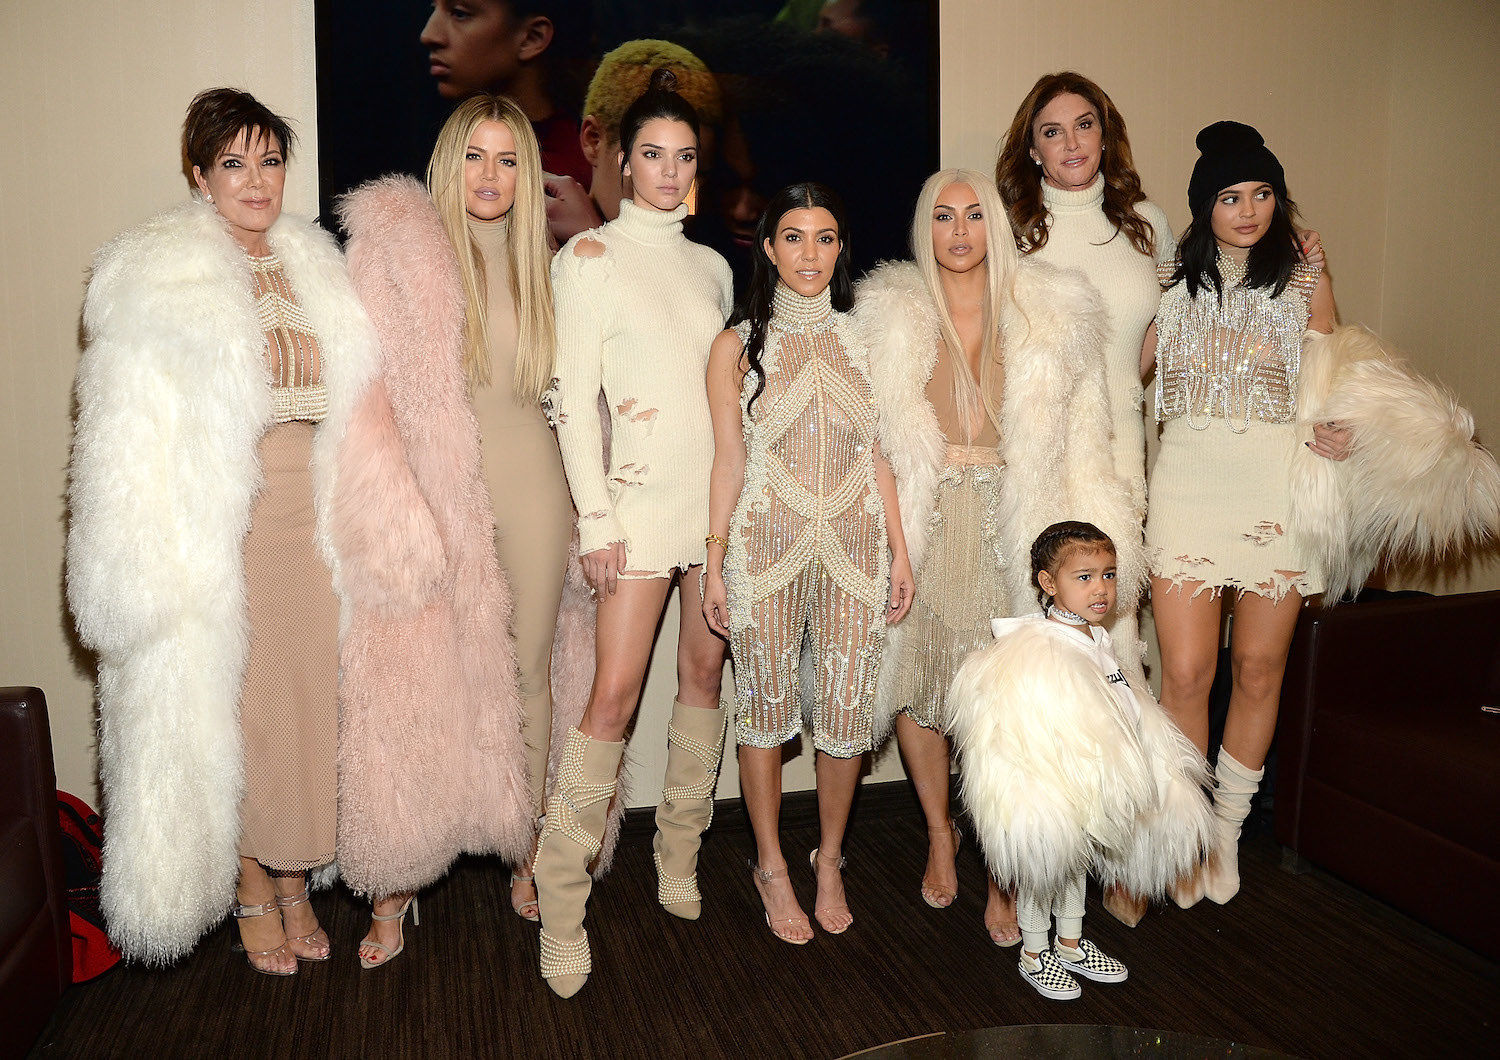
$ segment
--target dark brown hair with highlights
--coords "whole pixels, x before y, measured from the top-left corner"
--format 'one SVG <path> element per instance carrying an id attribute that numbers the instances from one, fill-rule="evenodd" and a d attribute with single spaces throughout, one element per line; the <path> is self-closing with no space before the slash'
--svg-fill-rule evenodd
<path id="1" fill-rule="evenodd" d="M 1042 196 L 1042 172 L 1028 154 L 1033 145 L 1033 126 L 1040 111 L 1061 94 L 1075 94 L 1090 102 L 1101 123 L 1103 151 L 1100 164 L 1105 183 L 1102 210 L 1118 232 L 1124 231 L 1138 252 L 1154 257 L 1154 233 L 1151 224 L 1134 209 L 1145 197 L 1141 180 L 1135 169 L 1123 118 L 1107 94 L 1090 79 L 1070 71 L 1041 76 L 1023 100 L 1009 128 L 996 163 L 995 178 L 1022 253 L 1033 253 L 1046 243 L 1048 236 L 1048 211 Z"/>
<path id="2" fill-rule="evenodd" d="M 288 121 L 273 112 L 249 93 L 231 88 L 212 88 L 199 93 L 190 103 L 183 125 L 182 147 L 187 171 L 194 165 L 205 171 L 214 165 L 220 154 L 231 146 L 242 131 L 248 131 L 252 144 L 269 136 L 278 144 L 284 160 L 291 160 L 296 138 Z"/>

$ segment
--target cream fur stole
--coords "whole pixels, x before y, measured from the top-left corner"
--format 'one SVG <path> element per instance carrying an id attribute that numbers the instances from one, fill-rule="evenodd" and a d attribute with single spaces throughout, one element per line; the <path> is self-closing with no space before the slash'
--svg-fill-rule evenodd
<path id="1" fill-rule="evenodd" d="M 1474 440 L 1474 418 L 1448 389 L 1419 375 L 1370 330 L 1354 326 L 1336 328 L 1332 334 L 1306 333 L 1297 397 L 1302 441 L 1312 438 L 1312 424 L 1333 420 L 1353 428 L 1352 452 L 1346 461 L 1331 461 L 1296 445 L 1291 461 L 1291 534 L 1301 552 L 1323 568 L 1327 581 L 1325 600 L 1335 602 L 1362 586 L 1381 559 L 1430 563 L 1500 537 L 1500 470 L 1493 456 Z"/>
<path id="2" fill-rule="evenodd" d="M 255 447 L 270 421 L 270 394 L 248 260 L 212 207 L 196 201 L 165 213 L 111 240 L 96 256 L 84 308 L 86 344 L 75 385 L 78 408 L 69 484 L 68 597 L 82 641 L 99 655 L 100 766 L 106 819 L 101 902 L 112 938 L 129 958 L 162 965 L 178 958 L 227 913 L 234 900 L 244 768 L 238 708 L 248 643 L 242 545 L 261 478 Z M 305 221 L 283 215 L 267 237 L 319 339 L 330 412 L 317 430 L 312 463 L 320 548 L 341 594 L 342 581 L 328 526 L 336 483 L 335 450 L 376 365 L 375 338 L 331 238 Z"/>
<path id="3" fill-rule="evenodd" d="M 1012 298 L 1002 309 L 1001 322 L 1005 375 L 1001 409 L 999 457 L 1006 467 L 1001 521 L 1010 614 L 1023 614 L 1036 609 L 1036 591 L 1030 580 L 1030 545 L 1044 527 L 1065 518 L 1092 521 L 1112 537 L 1119 551 L 1119 620 L 1129 618 L 1121 640 L 1131 646 L 1122 659 L 1128 679 L 1144 684 L 1133 622 L 1146 572 L 1141 530 L 1132 508 L 1129 485 L 1115 474 L 1103 354 L 1105 316 L 1097 292 L 1081 273 L 1025 258 L 1017 267 Z M 912 262 L 882 264 L 859 283 L 854 314 L 870 346 L 870 373 L 880 413 L 880 442 L 896 477 L 902 522 L 920 596 L 930 517 L 936 506 L 937 482 L 946 458 L 946 443 L 925 390 L 934 368 L 941 339 L 935 301 Z M 900 624 L 889 630 L 875 710 L 876 738 L 886 735 L 902 705 L 893 702 L 894 670 L 905 640 Z"/>

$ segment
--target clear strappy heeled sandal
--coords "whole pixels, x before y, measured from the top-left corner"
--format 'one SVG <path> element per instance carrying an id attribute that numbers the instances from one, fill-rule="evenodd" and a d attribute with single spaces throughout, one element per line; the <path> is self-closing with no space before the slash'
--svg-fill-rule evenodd
<path id="1" fill-rule="evenodd" d="M 772 920 L 769 911 L 764 912 L 768 929 L 778 939 L 791 945 L 804 945 L 811 940 L 811 936 L 803 938 L 790 936 L 777 929 L 776 924 L 803 925 L 811 934 L 811 923 L 805 914 Z M 747 860 L 747 864 L 755 880 L 760 884 L 769 883 L 776 879 L 789 877 L 786 866 L 779 870 L 763 870 L 752 860 Z M 764 903 L 764 893 L 762 899 Z"/>
<path id="2" fill-rule="evenodd" d="M 251 950 L 244 945 L 242 933 L 241 940 L 231 947 L 236 952 L 242 952 L 246 954 L 247 961 L 252 969 L 262 974 L 280 977 L 293 976 L 299 969 L 295 960 L 285 971 L 257 963 L 256 958 L 272 957 L 287 950 L 287 941 L 285 937 L 279 946 L 266 950 Z M 256 905 L 235 904 L 232 908 L 232 915 L 238 920 L 263 916 L 275 911 L 279 913 L 279 903 L 274 897 L 271 901 Z"/>
<path id="3" fill-rule="evenodd" d="M 331 956 L 331 942 L 321 925 L 317 925 L 311 932 L 300 936 L 287 935 L 286 944 L 298 943 L 304 946 L 316 946 L 315 937 L 321 934 L 323 951 L 320 955 L 298 953 L 295 947 L 291 951 L 298 961 L 321 962 L 329 960 Z M 292 896 L 277 896 L 275 900 L 278 907 L 283 910 L 310 902 L 309 888 L 305 886 L 300 894 Z M 285 925 L 285 913 L 282 919 Z"/>

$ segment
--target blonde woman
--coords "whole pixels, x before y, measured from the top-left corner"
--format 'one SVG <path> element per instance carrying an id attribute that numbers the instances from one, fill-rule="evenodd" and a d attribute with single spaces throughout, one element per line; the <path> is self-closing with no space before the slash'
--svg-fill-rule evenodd
<path id="1" fill-rule="evenodd" d="M 1067 516 L 1093 521 L 1120 542 L 1121 605 L 1134 608 L 1145 569 L 1127 487 L 1113 472 L 1101 347 L 1104 321 L 1097 292 L 1079 273 L 1019 257 L 996 186 L 977 172 L 947 169 L 929 177 L 920 194 L 910 233 L 915 261 L 882 265 L 858 286 L 855 314 L 871 338 L 871 376 L 881 411 L 882 444 L 896 475 L 901 516 L 914 575 L 921 586 L 907 621 L 889 633 L 876 702 L 876 736 L 896 727 L 901 753 L 927 817 L 930 849 L 920 895 L 935 909 L 950 905 L 957 893 L 955 858 L 960 837 L 949 813 L 948 687 L 965 655 L 991 642 L 990 619 L 1035 610 L 1027 556 L 1036 533 Z M 991 881 L 985 924 L 994 943 L 1007 946 L 1020 941 L 1012 898 Z"/>
<path id="2" fill-rule="evenodd" d="M 459 104 L 441 130 L 428 167 L 426 192 L 410 178 L 386 178 L 354 193 L 345 203 L 343 218 L 352 236 L 349 251 L 354 274 L 387 347 L 425 343 L 433 377 L 456 373 L 464 407 L 445 411 L 464 422 L 455 424 L 429 417 L 402 422 L 399 402 L 435 382 L 419 378 L 392 382 L 398 429 L 408 449 L 451 425 L 470 436 L 468 446 L 430 451 L 435 473 L 441 460 L 473 458 L 487 501 L 481 514 L 484 547 L 491 541 L 512 594 L 510 612 L 475 615 L 484 632 L 468 632 L 468 667 L 515 670 L 528 789 L 517 794 L 532 822 L 543 813 L 552 713 L 550 670 L 573 518 L 559 451 L 542 406 L 552 379 L 554 328 L 541 163 L 531 125 L 513 101 L 483 94 Z M 372 927 L 360 951 L 367 968 L 383 963 L 401 951 L 403 917 L 412 887 L 393 892 L 394 874 L 383 874 Z M 529 865 L 534 838 L 522 845 L 523 867 L 512 879 L 512 907 L 527 920 L 539 916 Z M 509 643 L 491 644 L 494 628 L 503 631 L 509 619 Z M 465 837 L 458 836 L 442 850 L 471 849 Z M 418 885 L 430 872 L 406 875 Z M 440 832 L 447 824 L 430 820 L 428 827 Z M 513 799 L 501 792 L 500 803 L 508 808 Z"/>

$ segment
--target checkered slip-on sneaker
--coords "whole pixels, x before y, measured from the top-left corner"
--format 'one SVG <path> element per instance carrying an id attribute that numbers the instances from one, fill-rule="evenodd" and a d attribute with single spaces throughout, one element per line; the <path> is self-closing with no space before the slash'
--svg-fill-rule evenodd
<path id="1" fill-rule="evenodd" d="M 1097 982 L 1113 983 L 1127 980 L 1129 970 L 1118 960 L 1104 954 L 1089 940 L 1081 939 L 1076 950 L 1054 943 L 1056 954 L 1063 968 L 1074 975 L 1081 976 Z"/>
<path id="2" fill-rule="evenodd" d="M 1072 1000 L 1081 996 L 1081 988 L 1076 980 L 1064 968 L 1063 964 L 1049 948 L 1042 951 L 1035 962 L 1029 961 L 1025 953 L 1021 954 L 1018 966 L 1022 978 L 1044 997 L 1054 1000 Z M 1027 967 L 1034 962 L 1035 968 Z"/>

